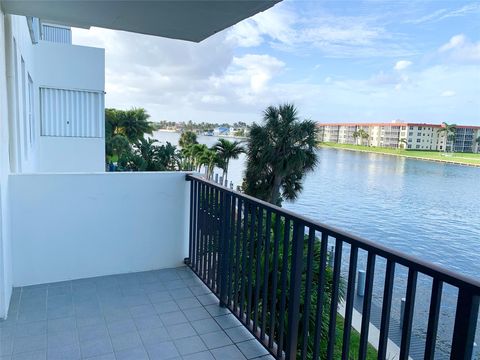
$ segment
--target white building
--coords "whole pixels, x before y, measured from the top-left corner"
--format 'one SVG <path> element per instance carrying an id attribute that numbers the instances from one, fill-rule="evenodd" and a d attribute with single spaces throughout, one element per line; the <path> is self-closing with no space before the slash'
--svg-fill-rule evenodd
<path id="1" fill-rule="evenodd" d="M 158 234 L 151 227 L 151 223 L 166 224 L 163 233 L 181 239 L 184 234 L 185 206 L 187 190 L 183 174 L 105 174 L 104 114 L 105 66 L 104 49 L 72 45 L 70 26 L 86 28 L 95 26 L 198 42 L 225 28 L 274 5 L 277 1 L 220 1 L 213 7 L 204 1 L 190 2 L 149 1 L 140 4 L 136 1 L 18 1 L 0 0 L 0 205 L 0 318 L 6 318 L 13 286 L 18 286 L 178 265 L 185 252 L 184 245 L 154 241 Z M 121 214 L 116 211 L 128 211 L 153 202 L 155 208 L 147 211 L 152 217 L 138 211 L 138 216 L 122 225 L 122 231 L 113 229 Z M 131 187 L 143 189 L 135 198 L 124 192 Z"/>
<path id="2" fill-rule="evenodd" d="M 454 152 L 480 152 L 480 145 L 476 140 L 480 135 L 480 126 L 457 125 L 454 140 L 449 140 L 445 141 L 445 132 L 439 132 L 443 125 L 438 124 L 414 123 L 405 123 L 393 122 L 391 123 L 321 123 L 317 124 L 318 130 L 318 139 L 322 142 L 331 142 L 393 148 L 403 148 L 415 150 L 428 150 L 443 151 L 446 143 L 447 151 L 453 147 Z M 355 136 L 362 129 L 366 135 L 362 138 L 361 136 Z"/>

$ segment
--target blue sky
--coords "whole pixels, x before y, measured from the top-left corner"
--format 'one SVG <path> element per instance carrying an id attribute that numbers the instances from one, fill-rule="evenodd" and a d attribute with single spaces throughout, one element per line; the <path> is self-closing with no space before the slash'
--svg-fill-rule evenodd
<path id="1" fill-rule="evenodd" d="M 290 1 L 286 0 L 266 11 L 225 30 L 198 44 L 102 29 L 74 30 L 74 43 L 104 47 L 106 51 L 106 106 L 121 107 L 143 106 L 150 112 L 153 120 L 249 122 L 261 120 L 261 111 L 268 105 L 294 101 L 303 117 L 322 122 L 342 121 L 347 122 L 386 122 L 395 120 L 439 123 L 443 121 L 480 125 L 480 2 L 465 1 Z"/>

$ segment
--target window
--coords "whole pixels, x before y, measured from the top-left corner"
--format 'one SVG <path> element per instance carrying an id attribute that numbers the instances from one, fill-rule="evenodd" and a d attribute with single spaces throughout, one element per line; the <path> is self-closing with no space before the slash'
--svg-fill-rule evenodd
<path id="1" fill-rule="evenodd" d="M 417 136 L 421 136 L 422 134 L 423 133 L 419 132 L 418 131 Z"/>
<path id="2" fill-rule="evenodd" d="M 416 145 L 416 149 L 419 149 L 420 147 L 420 145 Z"/>
<path id="3" fill-rule="evenodd" d="M 412 147 L 412 145 L 410 144 L 408 144 L 408 149 L 411 149 Z"/>
<path id="4" fill-rule="evenodd" d="M 21 81 L 22 101 L 22 105 L 23 125 L 22 123 L 23 131 L 23 142 L 22 140 L 23 148 L 23 153 L 25 158 L 28 158 L 28 148 L 27 146 L 29 137 L 28 132 L 28 128 L 27 123 L 28 123 L 27 108 L 27 92 L 26 87 L 27 89 L 26 80 L 26 68 L 24 59 L 21 56 Z"/>
<path id="5" fill-rule="evenodd" d="M 412 130 L 415 128 L 412 126 L 410 126 L 409 129 Z"/>
<path id="6" fill-rule="evenodd" d="M 413 136 L 413 132 L 409 132 L 409 136 Z"/>
<path id="7" fill-rule="evenodd" d="M 408 142 L 412 142 L 412 139 L 408 139 Z"/>
<path id="8" fill-rule="evenodd" d="M 419 125 L 418 130 L 422 130 L 422 126 L 421 128 Z"/>
<path id="9" fill-rule="evenodd" d="M 420 143 L 421 141 L 421 139 L 417 139 L 417 143 Z"/>
<path id="10" fill-rule="evenodd" d="M 33 145 L 35 141 L 35 134 L 34 103 L 34 92 L 33 81 L 29 73 L 28 75 L 28 89 L 29 111 L 29 118 L 30 140 L 30 145 Z"/>

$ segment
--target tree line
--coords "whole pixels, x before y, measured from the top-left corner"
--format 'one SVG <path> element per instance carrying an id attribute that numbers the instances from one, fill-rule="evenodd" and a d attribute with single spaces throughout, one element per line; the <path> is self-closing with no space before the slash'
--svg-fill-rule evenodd
<path id="1" fill-rule="evenodd" d="M 186 130 L 181 134 L 178 147 L 168 142 L 164 145 L 149 137 L 155 129 L 146 110 L 141 108 L 135 108 L 128 110 L 106 109 L 106 164 L 116 163 L 118 171 L 195 171 L 199 172 L 203 169 L 207 179 L 212 179 L 214 168 L 223 170 L 223 178 L 227 180 L 230 161 L 245 153 L 246 159 L 246 168 L 241 188 L 243 192 L 276 205 L 281 205 L 284 200 L 295 200 L 303 188 L 303 181 L 306 174 L 314 169 L 318 160 L 316 152 L 316 126 L 312 120 L 300 120 L 296 107 L 290 103 L 277 106 L 270 106 L 263 113 L 262 123 L 253 123 L 250 128 L 250 133 L 245 141 L 230 141 L 226 139 L 219 139 L 217 143 L 210 148 L 203 144 L 199 144 L 194 131 Z"/>

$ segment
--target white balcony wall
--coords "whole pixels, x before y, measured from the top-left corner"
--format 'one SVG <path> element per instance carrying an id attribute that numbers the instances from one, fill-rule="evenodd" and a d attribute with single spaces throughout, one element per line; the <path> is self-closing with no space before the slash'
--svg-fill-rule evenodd
<path id="1" fill-rule="evenodd" d="M 10 176 L 11 234 L 15 240 L 13 244 L 13 286 L 21 286 L 88 277 L 179 266 L 188 253 L 189 182 L 185 181 L 185 173 L 108 173 L 86 174 L 22 174 Z"/>
<path id="2" fill-rule="evenodd" d="M 104 54 L 103 49 L 71 45 L 46 41 L 40 41 L 35 48 L 38 87 L 42 95 L 39 100 L 39 112 L 41 119 L 38 130 L 40 134 L 37 172 L 43 172 L 97 172 L 104 171 L 105 166 L 104 117 L 104 89 L 105 85 Z"/>

